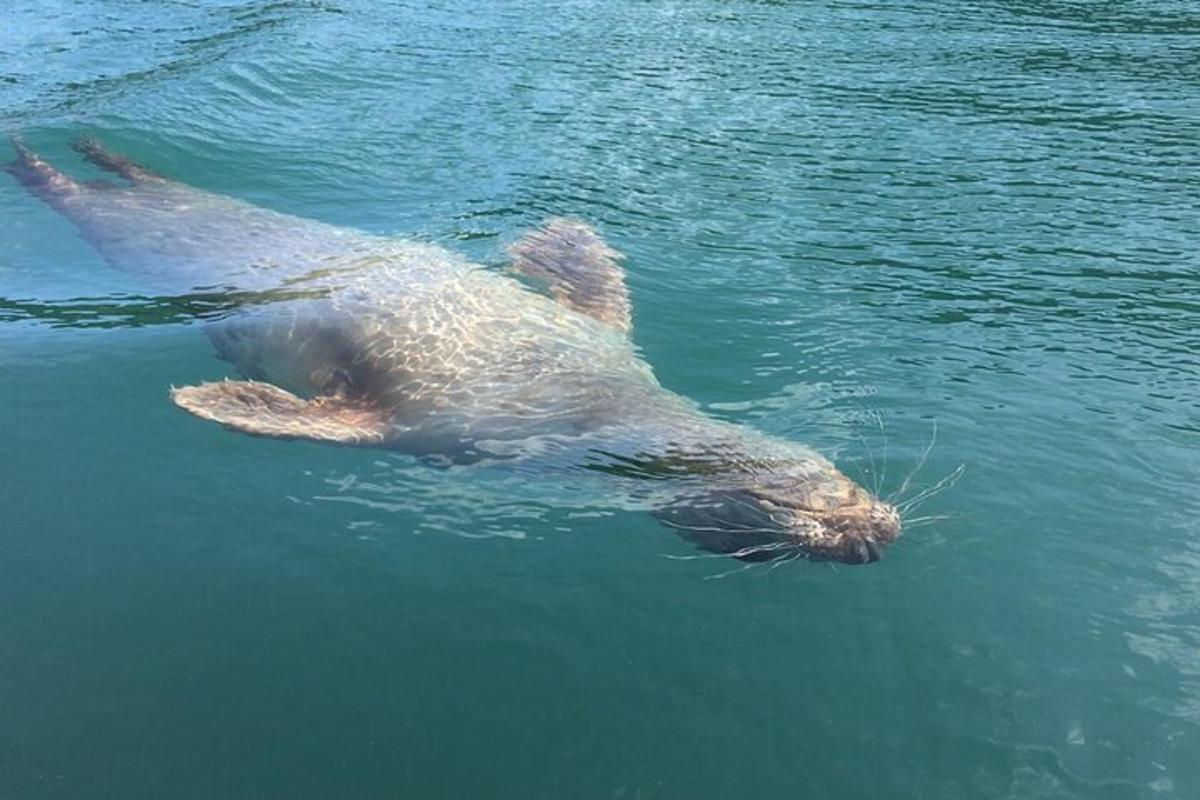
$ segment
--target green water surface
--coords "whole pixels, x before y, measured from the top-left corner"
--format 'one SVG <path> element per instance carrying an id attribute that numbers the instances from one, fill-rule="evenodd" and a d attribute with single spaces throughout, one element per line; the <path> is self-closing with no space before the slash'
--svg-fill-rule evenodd
<path id="1" fill-rule="evenodd" d="M 590 219 L 626 257 L 638 345 L 662 382 L 720 416 L 815 445 L 867 486 L 912 497 L 963 467 L 962 480 L 910 512 L 910 528 L 877 565 L 854 568 L 802 563 L 723 575 L 739 563 L 701 557 L 645 513 L 624 507 L 604 480 L 429 467 L 398 454 L 241 437 L 178 412 L 167 388 L 227 375 L 191 305 L 157 297 L 102 262 L 64 219 L 0 176 L 0 798 L 688 798 L 1200 798 L 1200 6 L 1180 0 L 894 2 L 177 2 L 8 0 L 0 6 L 0 125 L 79 177 L 97 177 L 67 146 L 87 133 L 172 177 L 286 212 L 440 243 L 499 267 L 505 242 L 553 214 Z"/>

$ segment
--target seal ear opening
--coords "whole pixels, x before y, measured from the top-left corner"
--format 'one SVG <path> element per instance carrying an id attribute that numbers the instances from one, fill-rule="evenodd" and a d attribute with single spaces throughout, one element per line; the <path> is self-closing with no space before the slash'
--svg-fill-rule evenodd
<path id="1" fill-rule="evenodd" d="M 171 396 L 175 404 L 199 417 L 217 422 L 231 429 L 257 436 L 288 439 L 303 439 L 352 445 L 377 445 L 383 442 L 389 426 L 385 415 L 370 406 L 336 397 L 324 396 L 306 400 L 271 384 L 254 381 L 222 381 L 172 389 Z"/>

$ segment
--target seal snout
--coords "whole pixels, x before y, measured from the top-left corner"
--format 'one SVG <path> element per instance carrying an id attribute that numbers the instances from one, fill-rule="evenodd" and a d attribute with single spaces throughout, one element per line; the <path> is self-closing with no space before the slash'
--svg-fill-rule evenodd
<path id="1" fill-rule="evenodd" d="M 811 560 L 861 564 L 877 562 L 886 548 L 900 534 L 900 517 L 895 507 L 877 498 L 831 466 L 826 470 L 812 470 L 800 475 L 776 476 L 746 488 L 745 493 L 752 505 L 760 509 L 780 535 Z"/>
<path id="2" fill-rule="evenodd" d="M 680 502 L 658 512 L 658 516 L 706 551 L 726 554 L 745 561 L 765 561 L 788 557 L 803 557 L 816 561 L 835 561 L 851 565 L 878 562 L 887 546 L 900 535 L 901 522 L 897 508 L 870 495 L 838 473 L 822 486 L 807 481 L 787 486 L 761 484 L 722 491 Z"/>
<path id="3" fill-rule="evenodd" d="M 811 560 L 828 560 L 851 564 L 872 563 L 880 559 L 885 548 L 900 535 L 900 519 L 895 507 L 872 498 L 867 498 L 865 503 L 848 508 L 840 508 L 828 513 L 806 515 L 808 520 L 799 521 L 795 535 Z"/>

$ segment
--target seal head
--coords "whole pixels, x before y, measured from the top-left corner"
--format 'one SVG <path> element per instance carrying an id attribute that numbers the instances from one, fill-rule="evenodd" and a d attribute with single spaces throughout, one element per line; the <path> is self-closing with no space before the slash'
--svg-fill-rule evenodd
<path id="1" fill-rule="evenodd" d="M 792 556 L 851 564 L 864 564 L 878 561 L 884 549 L 900 535 L 901 521 L 897 508 L 864 490 L 831 465 L 821 470 L 808 465 L 792 465 L 788 468 L 725 482 L 694 497 L 686 497 L 658 511 L 659 518 L 703 549 L 751 561 L 763 561 Z"/>

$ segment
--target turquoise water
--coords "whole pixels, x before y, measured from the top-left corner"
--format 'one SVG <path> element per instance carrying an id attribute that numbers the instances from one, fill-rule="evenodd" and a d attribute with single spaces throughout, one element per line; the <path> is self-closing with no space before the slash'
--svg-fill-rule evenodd
<path id="1" fill-rule="evenodd" d="M 964 466 L 960 482 L 931 496 L 881 562 L 863 568 L 799 563 L 727 574 L 738 562 L 705 558 L 598 480 L 528 479 L 485 468 L 436 469 L 399 454 L 241 437 L 177 411 L 166 389 L 230 374 L 202 332 L 206 305 L 158 297 L 103 263 L 67 222 L 0 174 L 0 455 L 0 798 L 585 798 L 1189 798 L 1200 796 L 1200 124 L 1200 10 L 1188 2 L 688 3 L 62 2 L 8 3 L 0 13 L 0 125 L 76 176 L 99 177 L 67 145 L 87 133 L 170 176 L 288 213 L 445 244 L 487 265 L 502 266 L 504 243 L 553 214 L 591 219 L 626 256 L 637 344 L 662 381 L 719 416 L 814 445 L 869 487 L 931 489 Z"/>

